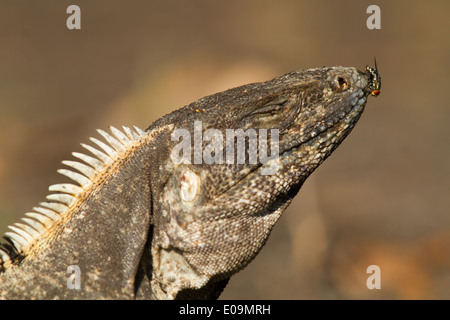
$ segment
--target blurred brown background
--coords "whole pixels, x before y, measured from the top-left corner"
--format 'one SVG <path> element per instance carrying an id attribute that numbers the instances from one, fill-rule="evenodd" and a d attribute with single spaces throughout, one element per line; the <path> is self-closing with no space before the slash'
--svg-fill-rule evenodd
<path id="1" fill-rule="evenodd" d="M 160 116 L 206 95 L 249 82 L 264 81 L 295 69 L 339 65 L 363 68 L 376 57 L 383 82 L 381 96 L 370 99 L 360 122 L 344 143 L 309 179 L 275 228 L 265 248 L 247 268 L 233 277 L 221 298 L 252 299 L 450 299 L 450 245 L 449 86 L 450 54 L 449 1 L 267 1 L 259 0 L 237 1 L 55 1 L 1 1 L 0 10 L 0 233 L 46 197 L 48 185 L 64 181 L 56 172 L 62 160 L 72 158 L 70 152 L 83 150 L 78 144 L 108 125 L 136 125 L 144 129 Z M 80 5 L 82 29 L 71 31 L 66 28 L 66 8 L 71 4 Z M 371 3 L 381 6 L 381 30 L 368 30 L 366 9 Z M 366 268 L 373 263 L 381 268 L 381 290 L 368 290 Z"/>

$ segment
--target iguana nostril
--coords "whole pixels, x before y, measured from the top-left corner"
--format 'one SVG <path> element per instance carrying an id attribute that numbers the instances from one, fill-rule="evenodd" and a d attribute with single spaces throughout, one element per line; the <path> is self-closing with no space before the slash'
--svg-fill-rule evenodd
<path id="1" fill-rule="evenodd" d="M 337 81 L 338 81 L 339 86 L 342 90 L 346 90 L 348 88 L 348 84 L 346 80 L 342 77 L 339 77 Z"/>

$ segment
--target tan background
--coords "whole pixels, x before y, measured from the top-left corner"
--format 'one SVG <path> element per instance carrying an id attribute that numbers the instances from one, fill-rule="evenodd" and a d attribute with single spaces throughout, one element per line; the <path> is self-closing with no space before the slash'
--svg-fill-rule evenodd
<path id="1" fill-rule="evenodd" d="M 263 81 L 296 69 L 336 65 L 353 66 L 363 69 L 376 55 L 383 82 L 381 96 L 369 100 L 367 108 L 356 128 L 343 144 L 309 179 L 277 225 L 266 246 L 252 264 L 233 278 L 221 298 L 281 299 L 352 298 L 377 299 L 450 298 L 450 168 L 449 164 L 450 82 L 449 1 L 251 1 L 55 1 L 2 1 L 0 7 L 0 232 L 45 198 L 48 186 L 64 179 L 55 172 L 62 160 L 71 158 L 70 152 L 83 150 L 78 144 L 108 125 L 137 125 L 144 128 L 161 116 L 206 95 L 249 82 Z M 82 9 L 82 30 L 70 31 L 65 27 L 67 6 L 75 3 Z M 366 8 L 371 4 L 381 5 L 382 30 L 366 29 Z M 382 290 L 366 289 L 366 267 L 373 264 L 381 267 Z"/>

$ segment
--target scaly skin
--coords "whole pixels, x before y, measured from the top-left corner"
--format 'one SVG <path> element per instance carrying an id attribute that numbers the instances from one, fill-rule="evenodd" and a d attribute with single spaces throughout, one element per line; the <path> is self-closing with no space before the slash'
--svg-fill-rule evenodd
<path id="1" fill-rule="evenodd" d="M 245 85 L 203 98 L 156 121 L 145 131 L 125 129 L 125 136 L 113 130 L 114 138 L 107 141 L 114 148 L 97 155 L 98 162 L 75 155 L 89 164 L 89 169 L 65 163 L 83 173 L 84 179 L 62 171 L 82 184 L 78 189 L 69 187 L 50 187 L 58 195 L 50 197 L 50 203 L 62 205 L 41 204 L 41 208 L 49 208 L 53 214 L 38 208 L 31 216 L 34 221 L 34 229 L 24 234 L 16 229 L 6 237 L 11 243 L 1 246 L 0 296 L 7 299 L 100 299 L 169 299 L 182 298 L 205 299 L 217 298 L 231 276 L 246 266 L 260 251 L 274 225 L 306 179 L 339 145 L 350 132 L 360 117 L 369 94 L 378 95 L 381 81 L 376 69 L 367 67 L 365 72 L 343 67 L 326 67 L 293 72 L 266 82 Z M 247 152 L 244 164 L 228 163 L 196 163 L 195 124 L 200 120 L 203 135 L 211 128 L 225 137 L 229 129 L 255 130 L 258 139 L 262 134 L 262 129 L 279 130 L 278 158 L 265 164 L 261 161 L 251 162 Z M 195 152 L 183 163 L 175 162 L 172 152 L 181 141 L 173 135 L 181 129 L 193 138 L 190 144 Z M 81 273 L 81 289 L 68 289 L 67 266 L 79 266 Z M 225 144 L 215 146 L 214 155 L 227 152 Z M 263 173 L 271 164 L 276 170 L 271 174 Z M 202 153 L 210 146 L 208 142 L 200 145 Z M 247 137 L 247 148 L 253 142 Z M 269 143 L 274 139 L 270 134 Z"/>

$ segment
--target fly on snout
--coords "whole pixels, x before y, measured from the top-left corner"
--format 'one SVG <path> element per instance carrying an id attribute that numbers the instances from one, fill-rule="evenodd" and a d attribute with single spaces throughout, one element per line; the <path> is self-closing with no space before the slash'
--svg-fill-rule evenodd
<path id="1" fill-rule="evenodd" d="M 365 72 L 369 77 L 369 83 L 366 90 L 373 96 L 378 96 L 380 93 L 381 83 L 381 79 L 377 66 L 376 61 L 374 58 L 374 63 L 375 67 L 367 66 L 366 67 Z"/>

